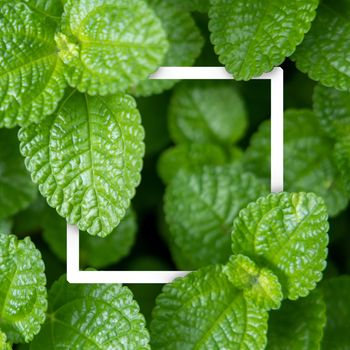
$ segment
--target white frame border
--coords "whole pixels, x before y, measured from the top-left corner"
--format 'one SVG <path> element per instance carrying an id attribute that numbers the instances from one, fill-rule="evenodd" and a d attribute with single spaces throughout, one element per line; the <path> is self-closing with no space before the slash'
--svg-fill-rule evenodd
<path id="1" fill-rule="evenodd" d="M 67 279 L 69 283 L 82 283 L 87 284 L 114 283 L 133 284 L 137 283 L 160 284 L 169 283 L 178 277 L 182 277 L 189 273 L 189 271 L 81 271 L 79 265 L 79 231 L 77 227 L 72 225 L 67 225 Z M 271 192 L 278 192 L 283 191 L 283 102 L 283 69 L 277 66 L 274 70 L 254 79 L 271 81 Z M 188 80 L 230 80 L 234 79 L 232 75 L 227 72 L 224 67 L 160 67 L 155 73 L 150 76 L 150 79 L 165 80 L 173 79 Z"/>

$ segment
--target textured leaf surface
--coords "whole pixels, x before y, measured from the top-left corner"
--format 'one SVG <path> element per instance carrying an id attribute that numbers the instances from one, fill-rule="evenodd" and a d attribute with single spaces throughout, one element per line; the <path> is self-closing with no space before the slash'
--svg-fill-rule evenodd
<path id="1" fill-rule="evenodd" d="M 63 4 L 62 6 L 64 0 L 24 0 L 24 1 L 32 10 L 37 12 L 39 14 L 56 20 L 60 20 L 60 17 L 63 11 Z"/>
<path id="2" fill-rule="evenodd" d="M 170 349 L 187 350 L 195 349 L 199 350 L 210 349 L 216 350 L 227 349 L 264 349 L 266 343 L 267 321 L 267 313 L 258 308 L 228 281 L 220 266 L 215 265 L 204 268 L 165 286 L 156 301 L 157 305 L 153 312 L 153 319 L 151 326 L 152 349 L 166 350 Z"/>
<path id="3" fill-rule="evenodd" d="M 350 0 L 340 0 L 338 1 L 326 0 L 321 3 L 317 12 L 317 16 L 309 33 L 305 37 L 305 39 L 291 58 L 296 61 L 297 68 L 303 72 L 308 74 L 311 79 L 319 81 L 324 85 L 334 87 L 338 89 L 350 91 L 350 68 L 348 58 L 344 53 L 350 50 L 350 24 L 348 20 L 350 13 Z"/>
<path id="4" fill-rule="evenodd" d="M 170 104 L 169 115 L 169 127 L 171 135 L 174 141 L 178 143 L 189 142 L 230 144 L 239 140 L 243 135 L 247 126 L 247 118 L 244 104 L 238 93 L 230 83 L 226 84 L 200 81 L 198 82 L 183 83 L 176 88 Z"/>
<path id="5" fill-rule="evenodd" d="M 199 30 L 190 14 L 179 8 L 176 2 L 160 0 L 148 0 L 148 2 L 162 22 L 163 27 L 166 33 L 169 44 L 169 48 L 161 64 L 163 66 L 192 66 L 199 55 L 203 44 L 203 39 Z M 172 87 L 176 82 L 176 80 L 146 80 L 139 83 L 132 91 L 133 94 L 147 96 L 155 93 L 159 93 Z"/>
<path id="6" fill-rule="evenodd" d="M 53 285 L 49 293 L 49 307 L 47 320 L 42 329 L 31 345 L 31 350 L 54 349 L 101 349 L 105 350 L 126 349 L 137 349 L 142 350 L 149 349 L 149 337 L 143 316 L 139 312 L 139 308 L 129 289 L 120 285 L 73 285 L 66 282 L 65 274 Z"/>
<path id="7" fill-rule="evenodd" d="M 175 260 L 180 269 L 193 269 L 214 263 L 225 263 L 232 253 L 230 249 L 230 236 L 233 220 L 241 209 L 261 195 L 266 194 L 268 190 L 252 174 L 243 173 L 239 167 L 233 166 L 212 167 L 207 166 L 201 173 L 192 174 L 184 172 L 179 172 L 167 188 L 165 198 L 165 208 L 166 220 L 169 226 L 171 244 L 173 248 L 181 251 L 183 258 Z"/>
<path id="8" fill-rule="evenodd" d="M 244 254 L 260 266 L 269 268 L 277 275 L 285 297 L 294 300 L 301 296 L 307 296 L 310 290 L 314 289 L 316 284 L 322 277 L 322 272 L 326 266 L 328 237 L 327 233 L 329 227 L 327 219 L 327 210 L 323 200 L 319 197 L 312 193 L 278 193 L 259 198 L 256 202 L 250 204 L 240 212 L 233 225 L 232 240 L 232 249 L 235 254 Z"/>
<path id="9" fill-rule="evenodd" d="M 121 94 L 107 97 L 89 97 L 81 93 L 75 92 L 67 97 L 62 103 L 57 113 L 43 123 L 21 129 L 19 134 L 22 154 L 26 157 L 26 166 L 31 171 L 33 180 L 39 184 L 39 190 L 47 199 L 50 206 L 55 207 L 60 215 L 66 218 L 69 223 L 76 224 L 83 231 L 88 231 L 91 235 L 106 236 L 117 226 L 130 204 L 130 199 L 134 196 L 135 188 L 140 183 L 140 173 L 144 151 L 143 138 L 144 134 L 135 102 L 130 96 Z"/>
<path id="10" fill-rule="evenodd" d="M 0 11 L 0 30 L 1 34 L 0 53 L 1 58 L 0 63 L 0 127 L 12 127 L 16 125 L 25 125 L 31 122 L 37 122 L 47 115 L 53 112 L 62 96 L 66 85 L 63 73 L 63 65 L 57 55 L 54 35 L 57 23 L 30 10 L 28 6 L 20 2 L 15 1 L 11 3 L 2 3 Z"/>
<path id="11" fill-rule="evenodd" d="M 81 234 L 80 239 L 80 261 L 82 266 L 90 266 L 96 268 L 101 268 L 118 262 L 129 253 L 134 242 L 137 229 L 136 217 L 133 210 L 129 209 L 120 223 L 112 232 L 108 237 L 104 238 Z M 54 210 L 48 210 L 43 221 L 43 238 L 49 245 L 52 250 L 61 260 L 66 261 L 66 221 L 57 215 Z"/>
<path id="12" fill-rule="evenodd" d="M 334 141 L 325 135 L 320 127 L 318 120 L 312 112 L 308 110 L 290 110 L 285 112 L 284 121 L 284 158 L 285 190 L 290 191 L 312 191 L 324 198 L 327 204 L 329 215 L 334 216 L 346 208 L 348 201 L 348 197 L 345 184 L 338 169 L 334 156 Z M 244 157 L 247 170 L 269 181 L 270 177 L 270 151 L 271 147 L 270 134 L 270 120 L 262 124 L 258 132 L 253 136 L 250 147 Z"/>
<path id="13" fill-rule="evenodd" d="M 226 163 L 227 159 L 224 151 L 220 146 L 213 144 L 202 144 L 190 143 L 188 144 L 181 144 L 168 149 L 161 154 L 158 163 L 158 172 L 164 183 L 169 183 L 176 174 L 181 170 L 185 170 L 189 172 L 198 172 L 202 170 L 203 166 L 208 165 L 222 165 Z"/>
<path id="14" fill-rule="evenodd" d="M 281 309 L 273 311 L 269 314 L 268 333 L 268 339 L 267 350 L 316 350 L 320 349 L 320 345 L 323 334 L 323 329 L 326 322 L 326 310 L 324 301 L 320 292 L 317 290 L 311 293 L 305 298 L 301 298 L 296 301 L 291 301 L 285 300 L 282 304 Z M 331 346 L 329 349 L 333 349 Z"/>
<path id="15" fill-rule="evenodd" d="M 6 218 L 27 207 L 35 198 L 37 194 L 37 190 L 32 182 L 29 174 L 24 165 L 24 161 L 18 149 L 19 147 L 16 130 L 4 130 L 3 128 L 0 132 L 0 219 Z"/>
<path id="16" fill-rule="evenodd" d="M 210 19 L 209 28 L 212 34 L 211 40 L 220 60 L 233 75 L 237 79 L 248 80 L 265 72 L 271 71 L 273 67 L 282 63 L 286 57 L 290 56 L 303 39 L 306 32 L 310 29 L 311 23 L 315 16 L 315 11 L 318 5 L 318 0 L 297 0 L 293 1 L 283 0 L 269 0 L 265 1 L 245 0 L 212 0 L 209 15 Z"/>
<path id="17" fill-rule="evenodd" d="M 35 334 L 39 332 L 41 324 L 44 322 L 47 305 L 46 278 L 44 272 L 45 267 L 40 253 L 28 237 L 20 241 L 13 235 L 6 235 L 0 234 L 0 327 L 2 331 L 6 333 L 8 340 L 12 342 L 28 342 L 32 340 Z"/>
<path id="18" fill-rule="evenodd" d="M 62 32 L 55 37 L 59 50 L 59 55 L 66 65 L 66 77 L 70 85 L 83 92 L 95 95 L 105 95 L 124 90 L 147 78 L 161 63 L 168 48 L 166 37 L 161 22 L 144 0 L 121 0 L 117 1 L 111 0 L 68 0 L 65 5 L 65 14 L 63 20 Z"/>

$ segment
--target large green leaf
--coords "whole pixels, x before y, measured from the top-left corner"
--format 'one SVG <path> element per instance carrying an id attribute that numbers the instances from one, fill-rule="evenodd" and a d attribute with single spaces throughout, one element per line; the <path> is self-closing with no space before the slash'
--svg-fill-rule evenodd
<path id="1" fill-rule="evenodd" d="M 51 288 L 49 294 L 49 307 L 47 319 L 41 331 L 31 344 L 31 350 L 54 349 L 82 349 L 90 350 L 101 349 L 105 350 L 126 349 L 133 349 L 144 350 L 149 349 L 149 336 L 145 326 L 145 320 L 139 312 L 139 308 L 129 289 L 118 284 L 112 285 L 74 285 L 67 283 L 65 274 Z"/>
<path id="2" fill-rule="evenodd" d="M 16 1 L 8 3 L 1 2 L 0 15 L 0 30 L 1 34 L 0 51 L 0 127 L 12 127 L 16 125 L 25 125 L 31 122 L 37 122 L 54 111 L 63 95 L 66 84 L 63 74 L 63 65 L 58 57 L 54 37 L 57 23 L 30 10 L 26 4 Z"/>
<path id="3" fill-rule="evenodd" d="M 31 9 L 35 11 L 42 16 L 45 16 L 56 20 L 60 20 L 61 19 L 61 15 L 63 11 L 63 1 L 66 1 L 64 0 L 26 0 L 22 1 L 25 2 Z"/>
<path id="4" fill-rule="evenodd" d="M 35 198 L 37 194 L 37 191 L 24 165 L 24 160 L 21 156 L 19 150 L 18 151 L 19 146 L 16 134 L 16 130 L 8 130 L 2 129 L 0 132 L 0 219 L 6 218 L 27 207 Z"/>
<path id="5" fill-rule="evenodd" d="M 242 292 L 235 288 L 229 281 L 219 265 L 207 267 L 176 280 L 163 288 L 163 292 L 159 295 L 156 301 L 157 305 L 153 312 L 153 320 L 151 324 L 151 345 L 154 350 L 171 350 L 175 349 L 188 350 L 196 349 L 201 350 L 210 349 L 215 350 L 230 349 L 234 350 L 245 349 L 264 350 L 266 343 L 267 321 L 267 313 L 255 306 L 254 302 L 244 298 Z"/>
<path id="6" fill-rule="evenodd" d="M 303 72 L 308 74 L 310 78 L 320 82 L 325 85 L 334 87 L 338 89 L 350 91 L 350 69 L 347 55 L 343 54 L 350 50 L 350 24 L 348 20 L 350 13 L 350 0 L 344 0 L 334 1 L 332 0 L 324 0 L 320 5 L 316 18 L 309 33 L 306 36 L 304 41 L 298 48 L 292 58 L 296 62 L 297 68 Z"/>
<path id="7" fill-rule="evenodd" d="M 183 171 L 178 173 L 167 188 L 165 198 L 165 206 L 166 220 L 169 226 L 170 241 L 171 249 L 180 251 L 181 257 L 177 258 L 178 254 L 175 252 L 174 257 L 178 266 L 182 269 L 193 269 L 214 263 L 225 263 L 232 253 L 230 249 L 230 238 L 233 220 L 241 209 L 260 196 L 267 193 L 265 186 L 249 173 L 242 173 L 242 169 L 237 166 L 224 166 L 220 167 L 208 166 L 203 168 L 202 172 L 192 174 Z"/>
<path id="8" fill-rule="evenodd" d="M 327 210 L 323 200 L 319 197 L 312 193 L 278 193 L 259 198 L 256 202 L 250 204 L 240 212 L 233 225 L 232 240 L 232 249 L 234 254 L 242 254 L 247 256 L 259 266 L 268 268 L 278 277 L 284 296 L 292 300 L 308 295 L 310 290 L 314 289 L 317 282 L 321 280 L 323 271 L 326 265 L 328 237 L 327 233 L 329 228 Z"/>
<path id="9" fill-rule="evenodd" d="M 41 324 L 44 322 L 47 305 L 46 278 L 44 272 L 45 267 L 40 253 L 28 237 L 23 240 L 17 240 L 16 236 L 0 234 L 0 329 L 6 333 L 8 339 L 12 342 L 28 342 L 32 340 L 35 334 L 39 332 Z"/>
<path id="10" fill-rule="evenodd" d="M 271 70 L 294 52 L 296 46 L 302 42 L 305 33 L 310 29 L 311 23 L 315 16 L 319 0 L 267 0 L 263 1 L 249 0 L 212 0 L 209 15 L 210 19 L 209 26 L 211 33 L 211 40 L 220 60 L 237 80 L 248 80 Z"/>
<path id="11" fill-rule="evenodd" d="M 192 66 L 199 55 L 203 44 L 203 39 L 199 30 L 190 14 L 180 9 L 175 2 L 160 0 L 148 0 L 148 2 L 162 22 L 169 44 L 169 48 L 165 57 L 161 64 L 163 66 Z M 132 89 L 132 94 L 147 96 L 152 94 L 161 92 L 172 87 L 176 82 L 176 80 L 146 80 L 139 83 L 136 87 Z"/>
<path id="12" fill-rule="evenodd" d="M 247 126 L 247 118 L 244 103 L 236 90 L 233 86 L 233 82 L 228 83 L 197 81 L 192 82 L 184 82 L 176 88 L 172 98 L 169 110 L 169 127 L 171 135 L 174 141 L 178 143 L 189 142 L 231 144 L 239 140 L 243 135 Z"/>
<path id="13" fill-rule="evenodd" d="M 161 63 L 168 48 L 166 37 L 161 22 L 144 0 L 66 0 L 65 9 L 61 31 L 56 37 L 60 57 L 66 65 L 65 73 L 69 84 L 81 91 L 94 95 L 105 95 L 124 90 L 147 78 Z"/>
<path id="14" fill-rule="evenodd" d="M 88 231 L 91 235 L 106 236 L 117 226 L 130 204 L 130 199 L 134 196 L 135 188 L 140 183 L 140 173 L 144 151 L 143 137 L 144 133 L 135 102 L 130 96 L 121 94 L 107 97 L 91 97 L 74 91 L 66 97 L 55 114 L 44 122 L 37 125 L 33 124 L 20 130 L 21 150 L 26 159 L 26 166 L 31 171 L 33 180 L 39 184 L 39 189 L 46 198 L 50 206 L 55 207 L 60 215 L 66 218 L 70 224 L 77 224 L 81 231 Z"/>

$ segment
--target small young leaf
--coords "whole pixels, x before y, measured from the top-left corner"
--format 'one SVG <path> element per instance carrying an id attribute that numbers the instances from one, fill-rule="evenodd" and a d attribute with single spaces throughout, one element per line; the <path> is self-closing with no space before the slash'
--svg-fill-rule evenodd
<path id="1" fill-rule="evenodd" d="M 37 195 L 37 191 L 35 186 L 31 180 L 30 176 L 24 165 L 24 161 L 18 149 L 19 147 L 16 130 L 8 130 L 2 129 L 0 132 L 0 209 L 0 219 L 6 218 L 14 214 L 28 206 L 33 201 Z"/>
<path id="2" fill-rule="evenodd" d="M 9 341 L 14 342 L 30 342 L 39 331 L 41 326 L 45 319 L 45 314 L 47 306 L 46 278 L 44 272 L 45 267 L 40 253 L 28 237 L 23 240 L 19 241 L 16 236 L 0 234 L 0 329 L 5 332 Z"/>
<path id="3" fill-rule="evenodd" d="M 256 202 L 250 204 L 240 212 L 233 225 L 232 240 L 232 250 L 234 254 L 242 254 L 247 256 L 259 266 L 269 268 L 278 277 L 285 298 L 295 300 L 299 297 L 308 295 L 310 290 L 314 289 L 316 284 L 322 277 L 322 272 L 326 265 L 328 237 L 327 233 L 329 228 L 327 210 L 323 200 L 319 197 L 312 193 L 278 193 L 259 198 Z"/>
<path id="4" fill-rule="evenodd" d="M 174 141 L 178 143 L 188 142 L 209 143 L 231 144 L 237 141 L 243 136 L 247 126 L 247 118 L 244 103 L 236 90 L 231 83 L 227 84 L 222 83 L 204 82 L 186 82 L 176 87 L 175 91 L 170 104 L 169 115 L 169 127 L 171 135 Z"/>
<path id="5" fill-rule="evenodd" d="M 323 333 L 323 329 L 326 322 L 326 308 L 321 294 L 318 290 L 314 290 L 305 298 L 301 298 L 296 301 L 291 301 L 285 300 L 282 304 L 281 309 L 271 312 L 269 316 L 268 331 L 268 343 L 266 349 L 271 350 L 289 349 L 290 350 L 319 350 Z M 334 349 L 332 346 L 328 349 Z"/>
<path id="6" fill-rule="evenodd" d="M 219 57 L 220 62 L 224 64 L 237 80 L 248 80 L 271 70 L 294 52 L 296 46 L 302 42 L 305 33 L 310 29 L 311 23 L 315 16 L 318 0 L 272 0 L 261 1 L 249 0 L 212 0 L 209 15 L 210 19 L 209 26 L 211 33 L 211 40 Z"/>
<path id="7" fill-rule="evenodd" d="M 308 74 L 311 79 L 319 81 L 324 85 L 342 90 L 350 91 L 350 73 L 348 59 L 344 53 L 350 50 L 350 24 L 348 20 L 350 13 L 350 2 L 346 0 L 332 1 L 334 0 L 326 0 L 321 2 L 316 18 L 309 33 L 305 37 L 303 43 L 298 47 L 292 59 L 296 61 L 297 68 L 303 72 Z"/>
<path id="8" fill-rule="evenodd" d="M 242 290 L 245 298 L 253 301 L 260 308 L 265 310 L 276 309 L 280 307 L 283 296 L 281 286 L 277 278 L 273 272 L 266 268 L 259 268 L 254 262 L 244 255 L 239 254 L 231 256 L 230 260 L 224 267 L 224 272 L 227 276 L 230 282 L 238 289 Z"/>
<path id="9" fill-rule="evenodd" d="M 33 124 L 20 130 L 21 151 L 26 158 L 26 166 L 31 171 L 33 180 L 39 184 L 39 190 L 47 200 L 50 206 L 55 207 L 59 214 L 67 219 L 70 224 L 76 224 L 83 231 L 88 231 L 91 235 L 106 236 L 117 226 L 130 204 L 130 199 L 134 196 L 135 188 L 140 183 L 140 173 L 144 151 L 143 137 L 144 133 L 135 102 L 130 96 L 121 94 L 107 97 L 91 97 L 74 91 L 62 102 L 57 112 L 43 123 L 37 125 Z"/>
<path id="10" fill-rule="evenodd" d="M 57 23 L 31 10 L 26 4 L 16 1 L 12 2 L 1 2 L 0 15 L 0 30 L 1 34 L 0 53 L 0 127 L 13 127 L 17 125 L 26 125 L 32 122 L 38 122 L 54 111 L 63 95 L 66 84 L 63 73 L 63 65 L 57 55 L 54 37 Z"/>
<path id="11" fill-rule="evenodd" d="M 165 208 L 166 220 L 169 226 L 169 238 L 171 243 L 184 259 L 176 259 L 177 266 L 182 269 L 195 269 L 213 263 L 225 263 L 232 253 L 230 249 L 230 236 L 233 220 L 241 209 L 260 196 L 268 192 L 265 186 L 249 173 L 243 173 L 240 167 L 232 165 L 219 167 L 208 166 L 203 168 L 202 172 L 193 174 L 181 171 L 176 175 L 166 190 L 165 199 Z"/>
<path id="12" fill-rule="evenodd" d="M 149 6 L 142 0 L 67 0 L 64 9 L 63 23 L 61 31 L 56 37 L 56 41 L 59 51 L 59 55 L 66 65 L 66 77 L 70 85 L 83 92 L 87 92 L 92 95 L 105 95 L 125 90 L 143 80 L 160 65 L 168 48 L 166 36 L 161 23 Z"/>
<path id="13" fill-rule="evenodd" d="M 154 350 L 167 350 L 174 349 L 189 350 L 196 349 L 200 350 L 209 349 L 264 349 L 266 344 L 267 320 L 268 316 L 266 312 L 260 309 L 249 299 L 245 299 L 242 293 L 231 284 L 219 265 L 206 267 L 183 278 L 176 280 L 163 288 L 163 292 L 159 295 L 156 301 L 157 305 L 153 312 L 153 320 L 151 324 L 151 345 Z"/>
<path id="14" fill-rule="evenodd" d="M 128 288 L 118 284 L 110 285 L 75 285 L 67 283 L 65 274 L 53 285 L 49 292 L 49 307 L 47 319 L 41 331 L 31 344 L 31 350 L 54 349 L 102 349 L 106 350 L 123 349 L 133 349 L 144 350 L 149 349 L 149 337 L 143 316 L 139 312 L 139 308 Z"/>
<path id="15" fill-rule="evenodd" d="M 63 11 L 63 4 L 62 4 L 64 0 L 24 0 L 25 3 L 34 11 L 35 11 L 42 16 L 45 16 L 53 19 L 60 20 L 61 15 Z"/>

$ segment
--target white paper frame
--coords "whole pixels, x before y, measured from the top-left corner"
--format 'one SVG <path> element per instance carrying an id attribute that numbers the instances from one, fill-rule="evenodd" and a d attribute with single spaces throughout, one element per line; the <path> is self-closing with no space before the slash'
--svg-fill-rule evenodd
<path id="1" fill-rule="evenodd" d="M 77 227 L 72 225 L 67 225 L 67 280 L 71 283 L 97 284 L 104 283 L 121 283 L 125 284 L 146 283 L 150 284 L 152 283 L 161 284 L 168 283 L 179 277 L 185 276 L 190 271 L 81 271 L 79 264 L 79 231 Z M 271 192 L 278 192 L 283 191 L 283 93 L 284 86 L 283 81 L 283 69 L 277 66 L 272 72 L 264 74 L 254 79 L 263 80 L 271 80 Z M 162 67 L 149 78 L 160 80 L 178 79 L 185 80 L 232 80 L 235 78 L 226 71 L 224 67 Z"/>

